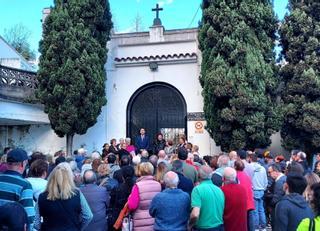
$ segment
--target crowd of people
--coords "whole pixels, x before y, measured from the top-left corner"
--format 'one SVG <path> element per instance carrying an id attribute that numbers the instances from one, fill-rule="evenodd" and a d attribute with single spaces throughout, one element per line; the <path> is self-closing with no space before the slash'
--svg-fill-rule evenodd
<path id="1" fill-rule="evenodd" d="M 34 152 L 30 157 L 24 149 L 6 147 L 0 163 L 0 230 L 128 230 L 147 231 L 152 230 L 175 231 L 182 230 L 209 231 L 251 231 L 259 230 L 294 231 L 320 230 L 320 152 L 314 167 L 308 164 L 306 154 L 300 150 L 293 150 L 289 159 L 280 154 L 275 155 L 266 150 L 257 149 L 252 151 L 240 150 L 205 156 L 199 155 L 199 147 L 186 141 L 185 137 L 180 137 L 178 145 L 173 145 L 173 141 L 165 141 L 161 133 L 157 135 L 156 140 L 152 145 L 143 128 L 133 145 L 130 138 L 117 140 L 112 138 L 110 145 L 106 143 L 101 153 L 95 151 L 90 153 L 82 147 L 69 156 L 62 151 L 57 152 L 53 157 L 39 152 Z"/>

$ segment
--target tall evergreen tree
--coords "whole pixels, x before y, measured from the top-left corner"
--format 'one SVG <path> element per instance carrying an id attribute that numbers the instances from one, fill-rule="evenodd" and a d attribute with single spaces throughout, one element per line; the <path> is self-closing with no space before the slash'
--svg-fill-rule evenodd
<path id="1" fill-rule="evenodd" d="M 199 36 L 199 46 L 202 53 L 202 63 L 200 81 L 203 88 L 204 106 L 204 111 L 207 122 L 207 130 L 224 152 L 232 149 L 245 148 L 250 149 L 258 147 L 266 147 L 271 143 L 270 136 L 278 130 L 281 124 L 281 114 L 275 102 L 278 83 L 274 63 L 274 54 L 275 34 L 277 26 L 277 22 L 273 11 L 272 4 L 269 0 L 203 0 L 202 6 L 203 14 Z"/>
<path id="2" fill-rule="evenodd" d="M 48 115 L 52 127 L 57 135 L 61 137 L 67 135 L 67 151 L 70 155 L 72 148 L 72 142 L 74 134 L 82 134 L 86 133 L 87 129 L 95 124 L 102 107 L 106 103 L 105 92 L 105 82 L 106 78 L 105 73 L 104 66 L 107 54 L 106 43 L 109 37 L 112 26 L 109 4 L 108 0 L 55 0 L 54 6 L 51 10 L 50 14 L 46 19 L 43 26 L 43 38 L 40 44 L 40 59 L 38 75 L 39 87 L 37 94 L 40 100 L 44 105 L 44 110 Z"/>
<path id="3" fill-rule="evenodd" d="M 290 15 L 286 16 L 280 32 L 281 38 L 281 43 L 283 47 L 282 56 L 287 63 L 281 70 L 281 75 L 284 86 L 282 97 L 284 104 L 284 121 L 281 132 L 284 147 L 288 149 L 298 148 L 304 150 L 309 153 L 320 151 L 320 2 L 317 0 L 289 0 Z"/>

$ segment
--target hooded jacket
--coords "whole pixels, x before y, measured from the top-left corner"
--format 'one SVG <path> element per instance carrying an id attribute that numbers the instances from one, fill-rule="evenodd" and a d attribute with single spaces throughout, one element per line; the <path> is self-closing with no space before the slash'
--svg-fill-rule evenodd
<path id="1" fill-rule="evenodd" d="M 253 190 L 258 190 L 265 191 L 267 187 L 268 183 L 267 175 L 266 172 L 265 168 L 258 163 L 257 162 L 253 162 L 255 163 L 252 163 L 253 169 L 254 167 L 254 172 L 252 180 L 252 184 Z"/>
<path id="2" fill-rule="evenodd" d="M 303 196 L 297 193 L 293 193 L 286 195 L 277 203 L 275 211 L 275 231 L 291 231 L 296 230 L 299 224 L 302 220 L 306 218 L 311 218 L 311 220 L 314 216 L 312 211 L 309 205 L 303 197 Z"/>

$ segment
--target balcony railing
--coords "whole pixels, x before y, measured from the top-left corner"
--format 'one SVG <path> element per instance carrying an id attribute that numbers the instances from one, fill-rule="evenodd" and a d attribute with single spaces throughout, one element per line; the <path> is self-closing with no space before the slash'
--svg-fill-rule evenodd
<path id="1" fill-rule="evenodd" d="M 24 101 L 34 97 L 34 92 L 37 87 L 37 81 L 35 72 L 27 71 L 13 68 L 0 65 L 0 98 Z"/>

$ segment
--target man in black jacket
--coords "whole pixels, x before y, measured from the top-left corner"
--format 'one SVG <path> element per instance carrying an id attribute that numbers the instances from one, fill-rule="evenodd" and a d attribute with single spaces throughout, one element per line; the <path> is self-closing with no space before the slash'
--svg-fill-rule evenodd
<path id="1" fill-rule="evenodd" d="M 273 229 L 274 229 L 275 222 L 274 224 L 275 217 L 275 209 L 276 205 L 281 199 L 285 194 L 285 191 L 283 190 L 283 186 L 286 181 L 286 177 L 281 171 L 281 167 L 279 164 L 275 163 L 268 167 L 268 173 L 270 176 L 274 181 L 272 189 L 271 202 L 270 201 L 271 209 L 271 224 Z"/>

